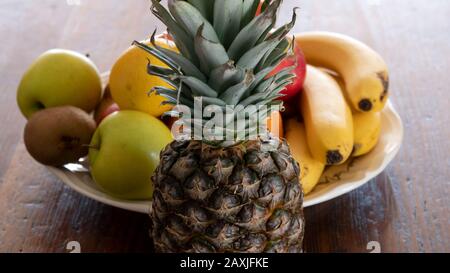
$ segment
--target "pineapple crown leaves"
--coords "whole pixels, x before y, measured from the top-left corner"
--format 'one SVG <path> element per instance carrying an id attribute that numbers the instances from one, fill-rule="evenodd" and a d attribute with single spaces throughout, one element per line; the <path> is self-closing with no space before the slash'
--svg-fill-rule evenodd
<path id="1" fill-rule="evenodd" d="M 168 0 L 168 10 L 157 0 L 152 0 L 151 12 L 165 24 L 180 53 L 175 52 L 157 45 L 155 41 L 156 30 L 151 37 L 151 46 L 134 41 L 134 44 L 162 61 L 168 66 L 164 68 L 149 63 L 147 69 L 149 74 L 160 77 L 174 89 L 160 87 L 156 87 L 152 91 L 166 98 L 166 104 L 176 105 L 182 104 L 193 108 L 195 98 L 202 97 L 205 103 L 203 107 L 213 104 L 220 106 L 231 105 L 264 105 L 281 104 L 273 101 L 283 96 L 279 93 L 291 82 L 294 75 L 291 71 L 294 67 L 286 68 L 274 75 L 268 75 L 292 50 L 293 44 L 286 37 L 296 22 L 296 9 L 294 9 L 291 21 L 281 27 L 274 29 L 282 0 L 265 0 L 262 6 L 260 15 L 256 15 L 260 0 Z M 176 111 L 171 111 L 166 115 L 177 115 Z"/>

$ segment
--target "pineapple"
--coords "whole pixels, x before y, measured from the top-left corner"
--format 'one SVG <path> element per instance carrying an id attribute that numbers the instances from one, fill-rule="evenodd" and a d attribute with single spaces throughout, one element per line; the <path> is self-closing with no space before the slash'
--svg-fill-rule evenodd
<path id="1" fill-rule="evenodd" d="M 287 142 L 271 137 L 266 130 L 258 130 L 258 137 L 250 139 L 250 125 L 255 123 L 255 116 L 248 117 L 247 128 L 225 128 L 235 138 L 215 140 L 196 139 L 190 134 L 188 139 L 179 139 L 170 144 L 161 154 L 160 163 L 153 177 L 154 191 L 151 216 L 153 224 L 150 232 L 157 252 L 199 252 L 203 253 L 248 252 L 301 253 L 304 230 L 303 194 L 299 180 L 299 165 L 291 156 Z M 292 66 L 273 76 L 267 76 L 292 50 L 293 45 L 285 37 L 295 24 L 296 15 L 294 10 L 291 22 L 274 30 L 277 14 L 282 0 L 263 1 L 262 14 L 255 16 L 260 0 L 169 0 L 168 10 L 157 0 L 152 0 L 152 11 L 167 27 L 179 50 L 179 54 L 160 47 L 154 42 L 152 47 L 136 42 L 137 46 L 161 59 L 170 68 L 164 68 L 149 64 L 148 72 L 164 79 L 173 89 L 158 87 L 152 91 L 166 98 L 166 104 L 187 106 L 194 111 L 197 99 L 202 98 L 202 110 L 209 105 L 216 105 L 223 110 L 230 105 L 279 105 L 280 92 L 293 79 Z M 196 126 L 205 127 L 209 119 L 200 120 L 186 119 Z M 272 110 L 268 110 L 266 115 L 257 116 L 256 123 L 261 123 Z M 166 114 L 183 118 L 182 114 L 175 109 Z"/>

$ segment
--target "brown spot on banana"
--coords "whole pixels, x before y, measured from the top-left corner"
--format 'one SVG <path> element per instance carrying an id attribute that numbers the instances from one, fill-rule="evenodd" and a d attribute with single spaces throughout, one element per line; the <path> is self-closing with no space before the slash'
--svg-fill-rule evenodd
<path id="1" fill-rule="evenodd" d="M 380 102 L 383 102 L 386 98 L 388 94 L 389 90 L 389 78 L 387 74 L 387 72 L 383 71 L 376 73 L 376 74 L 378 78 L 381 82 L 383 89 L 381 94 L 379 98 Z M 371 111 L 373 109 L 373 105 L 377 103 L 376 98 L 371 101 L 372 100 L 368 98 L 364 98 L 360 100 L 358 104 L 358 108 L 362 111 L 367 112 Z"/>
<path id="2" fill-rule="evenodd" d="M 328 151 L 326 157 L 327 161 L 327 165 L 334 165 L 339 163 L 343 161 L 344 158 L 343 157 L 339 150 L 331 150 L 333 151 Z"/>
<path id="3" fill-rule="evenodd" d="M 360 101 L 358 105 L 359 109 L 366 112 L 370 111 L 373 107 L 373 105 L 371 101 L 370 100 L 370 99 L 365 98 L 361 100 Z"/>

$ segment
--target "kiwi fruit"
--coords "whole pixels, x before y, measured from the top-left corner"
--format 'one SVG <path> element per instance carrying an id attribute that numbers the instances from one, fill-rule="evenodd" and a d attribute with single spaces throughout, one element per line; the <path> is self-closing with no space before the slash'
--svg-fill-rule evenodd
<path id="1" fill-rule="evenodd" d="M 89 150 L 88 146 L 96 129 L 96 124 L 92 117 L 84 111 L 78 108 L 71 106 L 63 106 L 50 108 L 37 112 L 30 117 L 24 131 L 24 140 L 26 148 L 32 157 L 37 161 L 45 165 L 57 166 L 61 166 L 65 164 L 77 162 L 81 158 L 87 155 Z"/>

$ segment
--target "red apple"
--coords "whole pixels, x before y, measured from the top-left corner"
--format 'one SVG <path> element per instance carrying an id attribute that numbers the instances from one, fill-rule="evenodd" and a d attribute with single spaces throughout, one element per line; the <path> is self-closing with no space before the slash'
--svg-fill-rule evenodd
<path id="1" fill-rule="evenodd" d="M 286 95 L 280 99 L 286 103 L 293 99 L 296 95 L 300 93 L 304 83 L 306 75 L 306 60 L 303 52 L 297 43 L 294 50 L 294 54 L 286 57 L 274 71 L 269 74 L 270 77 L 283 69 L 290 66 L 297 65 L 293 72 L 296 76 L 292 84 L 288 85 L 281 93 Z M 257 9 L 256 16 L 260 15 L 262 10 L 262 6 L 265 1 L 261 0 Z M 288 113 L 292 112 L 287 109 Z M 289 107 L 290 109 L 294 107 Z"/>
<path id="2" fill-rule="evenodd" d="M 97 107 L 94 114 L 94 118 L 98 126 L 100 124 L 102 120 L 106 118 L 108 116 L 116 112 L 120 111 L 120 109 L 118 105 L 113 99 L 110 92 L 108 86 L 105 90 L 103 98 L 99 105 Z"/>
<path id="3" fill-rule="evenodd" d="M 118 105 L 114 102 L 110 103 L 112 104 L 107 104 L 107 106 L 105 106 L 104 110 L 97 115 L 96 116 L 96 120 L 98 126 L 105 118 L 114 113 L 120 111 L 120 109 Z"/>
<path id="4" fill-rule="evenodd" d="M 274 75 L 283 69 L 287 67 L 296 66 L 294 70 L 292 71 L 296 76 L 291 84 L 286 87 L 281 93 L 286 95 L 279 99 L 287 103 L 291 100 L 302 90 L 306 75 L 306 60 L 303 52 L 300 47 L 296 43 L 294 50 L 294 54 L 288 56 L 268 75 L 270 76 Z"/>

